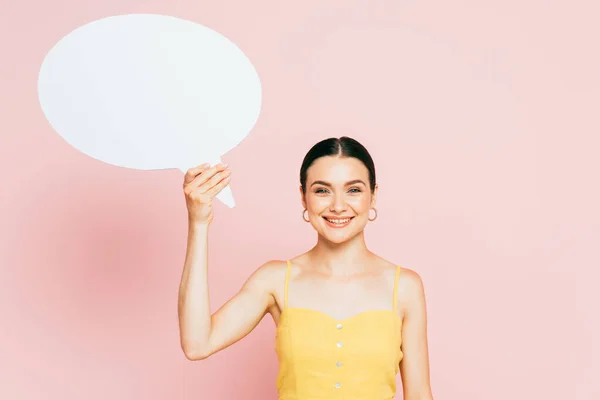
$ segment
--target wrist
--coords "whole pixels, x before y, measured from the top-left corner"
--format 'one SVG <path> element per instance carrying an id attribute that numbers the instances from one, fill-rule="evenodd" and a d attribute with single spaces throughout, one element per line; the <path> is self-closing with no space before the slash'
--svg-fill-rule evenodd
<path id="1" fill-rule="evenodd" d="M 206 221 L 198 221 L 193 219 L 189 219 L 188 221 L 188 225 L 190 229 L 201 230 L 206 230 L 209 228 L 210 222 Z"/>

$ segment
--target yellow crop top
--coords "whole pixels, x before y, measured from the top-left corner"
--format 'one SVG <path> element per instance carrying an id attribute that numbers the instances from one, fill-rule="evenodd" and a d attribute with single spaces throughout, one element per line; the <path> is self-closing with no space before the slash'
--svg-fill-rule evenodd
<path id="1" fill-rule="evenodd" d="M 288 288 L 291 264 L 288 259 L 284 291 L 284 305 L 276 331 L 275 349 L 278 357 L 280 367 L 277 379 L 278 399 L 283 400 L 389 400 L 394 397 L 396 390 L 396 377 L 403 354 L 401 350 L 401 319 L 396 309 L 398 279 L 400 267 L 396 268 L 392 308 L 366 311 L 341 320 L 335 319 L 327 314 L 312 309 L 287 306 Z"/>

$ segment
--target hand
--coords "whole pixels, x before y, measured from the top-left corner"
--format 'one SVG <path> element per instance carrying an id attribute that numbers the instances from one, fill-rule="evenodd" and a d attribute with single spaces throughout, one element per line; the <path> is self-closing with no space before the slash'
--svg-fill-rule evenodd
<path id="1" fill-rule="evenodd" d="M 220 163 L 212 167 L 205 164 L 189 169 L 185 174 L 183 187 L 187 205 L 189 221 L 195 224 L 210 224 L 213 219 L 213 213 L 212 200 L 223 188 L 229 184 L 231 177 L 231 172 L 226 165 Z"/>

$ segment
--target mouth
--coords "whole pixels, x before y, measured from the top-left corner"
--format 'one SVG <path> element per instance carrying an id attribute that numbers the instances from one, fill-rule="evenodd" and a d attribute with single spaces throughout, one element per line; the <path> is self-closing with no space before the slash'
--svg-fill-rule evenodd
<path id="1" fill-rule="evenodd" d="M 337 218 L 333 218 L 323 217 L 324 221 L 325 220 L 327 225 L 334 228 L 341 228 L 346 226 L 351 222 L 354 217 Z"/>

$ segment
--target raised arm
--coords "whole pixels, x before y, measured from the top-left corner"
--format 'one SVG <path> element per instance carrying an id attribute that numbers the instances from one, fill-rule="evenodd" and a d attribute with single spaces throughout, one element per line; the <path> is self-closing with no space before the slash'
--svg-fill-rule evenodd
<path id="1" fill-rule="evenodd" d="M 249 333 L 260 321 L 274 300 L 270 285 L 272 273 L 277 262 L 270 262 L 260 267 L 246 282 L 238 293 L 217 311 L 213 316 L 210 311 L 209 296 L 207 279 L 208 239 L 209 226 L 213 219 L 212 200 L 229 182 L 228 174 L 225 166 L 217 166 L 210 168 L 204 165 L 188 170 L 184 182 L 184 190 L 189 216 L 188 241 L 184 266 L 179 290 L 178 309 L 181 347 L 187 358 L 191 360 L 203 359 L 234 343 Z"/>
<path id="2" fill-rule="evenodd" d="M 247 280 L 237 294 L 228 301 L 211 316 L 210 310 L 207 277 L 206 247 L 207 229 L 200 228 L 195 230 L 191 253 L 196 253 L 196 257 L 190 257 L 190 262 L 186 263 L 179 293 L 179 313 L 181 346 L 187 358 L 191 360 L 202 360 L 240 340 L 254 329 L 274 303 L 274 298 L 271 290 L 274 272 L 277 266 L 277 261 L 268 262 L 257 269 Z"/>

